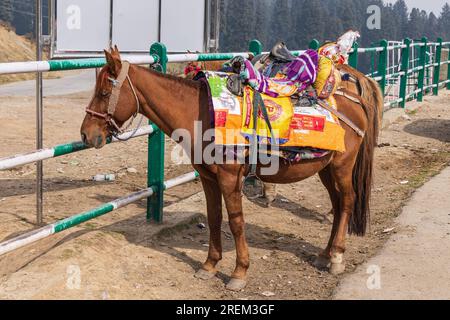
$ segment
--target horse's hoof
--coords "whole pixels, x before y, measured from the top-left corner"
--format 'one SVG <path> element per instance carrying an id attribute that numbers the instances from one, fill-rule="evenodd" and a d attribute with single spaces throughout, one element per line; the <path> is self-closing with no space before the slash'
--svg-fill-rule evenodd
<path id="1" fill-rule="evenodd" d="M 245 280 L 234 278 L 232 278 L 228 283 L 226 286 L 226 289 L 233 291 L 239 291 L 245 288 L 245 287 L 247 283 Z"/>
<path id="2" fill-rule="evenodd" d="M 345 269 L 345 264 L 343 263 L 331 263 L 329 270 L 330 273 L 334 275 L 338 275 L 344 273 Z"/>
<path id="3" fill-rule="evenodd" d="M 209 280 L 215 277 L 216 273 L 217 272 L 210 272 L 203 269 L 199 269 L 194 275 L 196 278 L 204 280 Z"/>
<path id="4" fill-rule="evenodd" d="M 330 265 L 330 258 L 327 257 L 322 255 L 318 255 L 313 262 L 313 266 L 320 270 L 328 268 Z"/>

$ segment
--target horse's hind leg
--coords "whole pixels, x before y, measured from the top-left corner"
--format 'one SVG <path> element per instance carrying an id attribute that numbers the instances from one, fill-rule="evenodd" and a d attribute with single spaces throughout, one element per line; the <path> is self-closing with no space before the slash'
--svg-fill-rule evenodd
<path id="1" fill-rule="evenodd" d="M 267 207 L 270 207 L 272 203 L 275 199 L 277 195 L 277 186 L 276 184 L 268 183 L 264 183 L 264 199 L 265 197 Z"/>
<path id="2" fill-rule="evenodd" d="M 345 271 L 345 264 L 343 258 L 345 247 L 345 240 L 347 233 L 349 220 L 354 210 L 354 207 L 356 195 L 353 186 L 353 166 L 348 164 L 355 163 L 350 161 L 348 162 L 341 162 L 342 165 L 334 166 L 331 170 L 337 184 L 337 188 L 339 189 L 340 200 L 339 204 L 340 214 L 339 220 L 334 238 L 332 241 L 331 246 L 330 272 L 333 274 L 339 274 Z"/>
<path id="3" fill-rule="evenodd" d="M 331 172 L 330 165 L 318 173 L 323 184 L 326 188 L 329 194 L 332 205 L 333 219 L 333 223 L 330 237 L 326 248 L 318 255 L 313 264 L 318 268 L 321 269 L 327 268 L 330 263 L 331 254 L 331 250 L 332 244 L 336 234 L 340 219 L 340 201 L 339 190 L 337 189 L 336 182 Z"/>
<path id="4" fill-rule="evenodd" d="M 201 178 L 202 183 L 206 198 L 207 204 L 207 214 L 208 224 L 210 231 L 209 247 L 208 256 L 206 261 L 203 265 L 201 269 L 194 275 L 198 278 L 206 280 L 213 278 L 217 272 L 216 267 L 217 263 L 222 259 L 221 227 L 222 219 L 222 194 L 216 179 Z"/>

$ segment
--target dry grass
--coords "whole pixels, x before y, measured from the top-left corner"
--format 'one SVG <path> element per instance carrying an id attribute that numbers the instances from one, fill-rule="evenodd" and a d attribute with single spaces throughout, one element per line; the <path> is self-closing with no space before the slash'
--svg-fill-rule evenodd
<path id="1" fill-rule="evenodd" d="M 15 31 L 8 26 L 0 24 L 0 62 L 11 62 L 34 61 L 36 57 L 36 47 L 34 42 L 24 36 L 20 36 L 15 33 Z M 35 79 L 35 73 L 24 73 L 22 74 L 0 75 L 0 84 L 19 81 Z M 51 73 L 44 73 L 44 78 L 59 78 L 62 76 L 62 72 L 55 72 Z M 44 60 L 48 58 L 48 54 L 44 53 Z"/>

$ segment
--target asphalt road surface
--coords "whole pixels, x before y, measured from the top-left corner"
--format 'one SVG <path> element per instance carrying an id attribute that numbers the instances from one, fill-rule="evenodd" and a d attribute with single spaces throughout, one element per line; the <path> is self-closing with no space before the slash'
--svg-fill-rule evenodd
<path id="1" fill-rule="evenodd" d="M 67 95 L 92 90 L 95 85 L 95 69 L 89 69 L 76 74 L 72 74 L 59 79 L 43 79 L 43 92 L 44 96 L 48 96 Z M 35 94 L 36 80 L 31 80 L 27 81 L 16 82 L 0 86 L 0 96 L 34 96 Z"/>

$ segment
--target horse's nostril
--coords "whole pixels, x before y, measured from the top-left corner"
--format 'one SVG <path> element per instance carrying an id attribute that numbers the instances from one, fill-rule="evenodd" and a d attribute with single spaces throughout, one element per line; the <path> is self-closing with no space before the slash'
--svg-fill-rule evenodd
<path id="1" fill-rule="evenodd" d="M 103 137 L 100 135 L 99 135 L 96 140 L 96 145 L 98 146 L 102 145 L 103 141 Z"/>
<path id="2" fill-rule="evenodd" d="M 87 137 L 86 136 L 83 132 L 81 135 L 82 142 L 85 144 L 86 144 Z"/>

